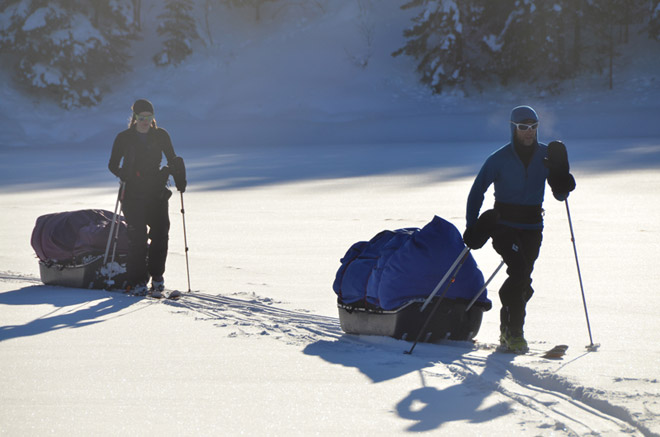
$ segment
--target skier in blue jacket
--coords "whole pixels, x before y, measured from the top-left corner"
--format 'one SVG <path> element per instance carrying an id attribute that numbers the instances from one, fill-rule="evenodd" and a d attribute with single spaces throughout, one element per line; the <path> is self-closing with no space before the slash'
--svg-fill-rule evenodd
<path id="1" fill-rule="evenodd" d="M 511 142 L 497 150 L 488 157 L 474 181 L 467 200 L 465 244 L 472 249 L 479 249 L 486 241 L 476 236 L 475 227 L 484 199 L 485 192 L 494 183 L 495 210 L 499 218 L 496 230 L 492 235 L 493 247 L 502 257 L 507 266 L 508 276 L 499 291 L 502 306 L 500 314 L 500 343 L 504 349 L 518 353 L 526 353 L 528 349 L 523 330 L 527 303 L 533 295 L 531 274 L 542 244 L 543 218 L 543 204 L 546 179 L 556 200 L 564 201 L 575 187 L 574 177 L 569 173 L 569 166 L 565 147 L 560 141 L 554 141 L 547 145 L 538 142 L 538 132 L 539 120 L 536 112 L 530 106 L 518 106 L 512 110 L 510 120 Z"/>

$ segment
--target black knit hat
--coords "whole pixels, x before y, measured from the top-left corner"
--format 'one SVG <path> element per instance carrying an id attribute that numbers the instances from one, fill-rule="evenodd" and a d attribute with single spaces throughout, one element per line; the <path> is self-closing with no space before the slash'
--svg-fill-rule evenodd
<path id="1" fill-rule="evenodd" d="M 135 114 L 139 114 L 143 112 L 148 112 L 152 114 L 154 114 L 154 109 L 153 104 L 149 101 L 145 99 L 139 99 L 135 101 L 136 102 L 132 105 L 132 109 Z"/>

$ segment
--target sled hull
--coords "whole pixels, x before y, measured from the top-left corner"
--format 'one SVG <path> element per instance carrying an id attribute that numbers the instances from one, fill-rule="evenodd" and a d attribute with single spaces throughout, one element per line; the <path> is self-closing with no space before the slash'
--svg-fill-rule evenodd
<path id="1" fill-rule="evenodd" d="M 376 310 L 356 307 L 339 303 L 338 307 L 341 329 L 348 334 L 386 336 L 415 342 L 420 329 L 435 306 L 435 301 L 431 302 L 422 313 L 421 309 L 423 302 L 412 301 L 393 311 Z M 431 319 L 419 341 L 434 343 L 447 339 L 461 341 L 472 340 L 477 334 L 481 325 L 484 308 L 476 304 L 466 312 L 467 302 L 444 299 L 435 311 Z"/>
<path id="2" fill-rule="evenodd" d="M 98 256 L 87 262 L 74 265 L 65 265 L 49 262 L 39 261 L 39 265 L 41 281 L 45 284 L 72 288 L 95 289 L 104 289 L 109 288 L 105 278 L 100 270 L 103 268 L 103 256 Z M 125 280 L 125 274 L 120 274 L 114 277 L 114 283 L 120 287 Z"/>

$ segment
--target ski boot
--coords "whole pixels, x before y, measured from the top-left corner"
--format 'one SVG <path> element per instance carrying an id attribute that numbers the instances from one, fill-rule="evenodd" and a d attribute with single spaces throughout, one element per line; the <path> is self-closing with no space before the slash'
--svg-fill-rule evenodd
<path id="1" fill-rule="evenodd" d="M 150 296 L 156 298 L 160 299 L 160 298 L 164 297 L 163 290 L 164 292 L 164 281 L 163 277 L 159 277 L 161 278 L 152 278 L 151 286 L 150 291 Z"/>
<path id="2" fill-rule="evenodd" d="M 500 350 L 507 352 L 518 354 L 524 354 L 530 351 L 527 342 L 521 332 L 520 335 L 513 334 L 507 330 L 506 330 L 500 334 Z"/>
<path id="3" fill-rule="evenodd" d="M 146 296 L 148 292 L 147 286 L 143 283 L 138 283 L 140 284 L 133 285 L 129 285 L 126 289 L 125 293 L 135 296 Z"/>

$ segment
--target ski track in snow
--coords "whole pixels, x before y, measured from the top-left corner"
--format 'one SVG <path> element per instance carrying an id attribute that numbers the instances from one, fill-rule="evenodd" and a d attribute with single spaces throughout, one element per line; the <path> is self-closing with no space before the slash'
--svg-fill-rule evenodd
<path id="1" fill-rule="evenodd" d="M 424 345 L 409 359 L 420 359 L 431 364 L 422 371 L 428 375 L 445 377 L 448 369 L 451 379 L 477 390 L 486 389 L 501 395 L 516 408 L 536 414 L 539 429 L 572 436 L 593 435 L 628 435 L 658 436 L 644 424 L 653 422 L 659 418 L 646 408 L 646 414 L 636 413 L 615 404 L 617 394 L 578 385 L 555 373 L 568 363 L 548 361 L 534 356 L 519 356 L 497 353 L 487 346 L 456 342 L 455 347 Z M 319 342 L 337 349 L 338 353 L 351 353 L 364 357 L 366 352 L 384 364 L 397 364 L 404 360 L 403 353 L 410 345 L 394 339 L 347 335 L 342 332 L 337 318 L 317 315 L 301 310 L 288 310 L 276 306 L 282 303 L 255 294 L 237 293 L 231 296 L 213 295 L 193 292 L 176 301 L 162 301 L 181 311 L 188 310 L 201 319 L 215 321 L 216 326 L 230 329 L 229 336 L 269 336 L 299 347 Z M 535 365 L 539 370 L 523 365 L 515 364 L 513 360 Z M 657 395 L 647 394 L 651 398 L 660 401 Z"/>
<path id="2" fill-rule="evenodd" d="M 493 363 L 500 360 L 485 360 L 473 357 L 466 358 L 448 366 L 452 373 L 467 385 L 477 386 L 482 390 L 487 389 L 500 394 L 507 398 L 514 404 L 530 410 L 543 418 L 538 428 L 550 428 L 555 431 L 561 431 L 572 436 L 595 435 L 654 435 L 649 429 L 632 417 L 631 413 L 624 408 L 616 406 L 606 399 L 608 393 L 594 389 L 578 386 L 550 371 L 540 371 L 523 366 L 505 362 Z"/>
<path id="3" fill-rule="evenodd" d="M 338 318 L 318 315 L 302 310 L 292 310 L 279 307 L 284 303 L 252 293 L 236 293 L 230 296 L 191 292 L 176 300 L 148 301 L 168 305 L 173 313 L 213 322 L 216 327 L 228 330 L 227 337 L 270 337 L 298 347 L 317 346 L 316 350 L 322 349 L 324 357 L 340 355 L 351 357 L 338 362 L 364 363 L 369 360 L 372 369 L 400 368 L 410 371 L 412 364 L 420 373 L 422 380 L 431 379 L 456 385 L 467 391 L 493 393 L 502 397 L 506 409 L 526 415 L 525 426 L 536 426 L 539 432 L 573 436 L 593 435 L 606 436 L 612 435 L 657 436 L 646 424 L 652 425 L 659 417 L 646 406 L 660 404 L 660 396 L 649 393 L 644 394 L 643 412 L 616 405 L 616 399 L 636 396 L 629 394 L 619 394 L 578 385 L 556 373 L 571 362 L 545 360 L 533 355 L 519 356 L 494 352 L 494 345 L 453 342 L 443 345 L 420 344 L 412 356 L 403 354 L 411 343 L 384 337 L 346 335 L 341 330 Z M 35 285 L 41 282 L 36 278 L 11 272 L 0 272 L 0 282 Z M 534 349 L 547 349 L 546 345 L 532 345 Z M 396 369 L 390 377 L 399 376 Z M 378 376 L 373 378 L 375 383 L 380 382 Z M 407 405 L 405 399 L 399 407 Z M 648 384 L 655 381 L 639 381 Z"/>
<path id="4" fill-rule="evenodd" d="M 231 328 L 230 337 L 260 335 L 271 336 L 291 344 L 307 344 L 320 339 L 337 339 L 343 335 L 336 318 L 314 315 L 303 310 L 294 311 L 278 308 L 275 304 L 281 303 L 269 298 L 261 297 L 253 293 L 237 293 L 233 296 L 245 297 L 212 296 L 208 294 L 193 292 L 176 301 L 163 301 L 173 306 L 185 308 L 196 313 L 199 318 L 215 321 L 216 326 L 224 328 Z"/>

